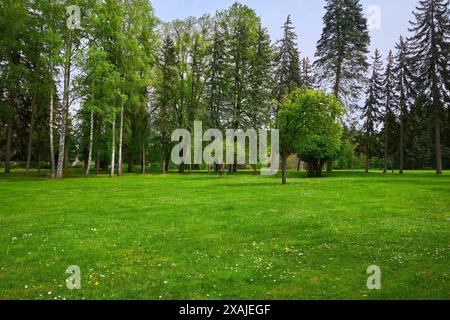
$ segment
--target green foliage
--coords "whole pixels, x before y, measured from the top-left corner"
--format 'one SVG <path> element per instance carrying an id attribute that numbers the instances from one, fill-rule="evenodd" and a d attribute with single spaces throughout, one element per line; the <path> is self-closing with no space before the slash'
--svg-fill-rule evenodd
<path id="1" fill-rule="evenodd" d="M 108 150 L 109 146 L 104 143 L 106 136 L 113 136 L 108 131 L 117 114 L 122 113 L 122 102 L 124 107 L 123 142 L 127 149 L 129 162 L 142 157 L 144 152 L 148 134 L 149 102 L 148 88 L 154 84 L 153 67 L 156 58 L 155 54 L 156 48 L 155 43 L 157 38 L 155 29 L 157 21 L 153 14 L 153 9 L 146 0 L 120 3 L 115 1 L 98 2 L 92 3 L 89 7 L 89 14 L 84 18 L 85 24 L 86 41 L 89 40 L 87 48 L 80 56 L 82 72 L 77 79 L 77 84 L 80 89 L 83 100 L 82 108 L 78 114 L 81 121 L 78 128 L 82 133 L 79 137 L 79 145 L 85 158 L 88 143 L 90 126 L 95 126 L 95 138 L 97 146 L 101 150 L 100 155 L 108 157 Z M 94 123 L 91 124 L 90 112 L 94 112 Z M 105 25 L 105 21 L 111 22 Z"/>
<path id="2" fill-rule="evenodd" d="M 270 72 L 270 68 L 261 69 L 270 65 L 271 58 L 269 41 L 267 37 L 267 31 L 262 29 L 260 18 L 256 15 L 255 11 L 244 5 L 235 3 L 227 10 L 222 11 L 217 14 L 217 19 L 219 30 L 223 39 L 226 54 L 225 61 L 224 75 L 225 79 L 223 91 L 225 99 L 222 103 L 224 107 L 223 110 L 224 115 L 222 120 L 224 127 L 236 129 L 241 128 L 248 128 L 262 125 L 265 123 L 254 123 L 255 115 L 263 111 L 268 102 L 263 100 L 264 104 L 260 105 L 257 101 L 253 101 L 255 88 L 264 88 L 259 82 L 263 79 L 268 79 Z M 256 73 L 260 73 L 259 79 L 255 79 Z M 261 93 L 265 94 L 265 88 Z M 255 56 L 260 53 L 259 57 Z"/>
<path id="3" fill-rule="evenodd" d="M 308 163 L 308 171 L 310 175 L 315 175 L 320 176 L 322 171 L 322 166 L 327 159 L 335 157 L 338 153 L 340 149 L 342 132 L 342 127 L 340 121 L 344 113 L 344 109 L 342 105 L 335 97 L 322 92 L 309 89 L 302 91 L 297 89 L 290 94 L 286 96 L 282 103 L 276 122 L 276 126 L 280 131 L 280 150 L 282 154 L 290 154 L 295 153 Z"/>
<path id="4" fill-rule="evenodd" d="M 28 0 L 0 1 L 0 145 L 0 155 L 7 168 L 12 161 L 38 163 L 62 159 L 67 150 L 66 162 L 87 159 L 91 144 L 100 167 L 109 161 L 116 147 L 109 143 L 118 132 L 121 161 L 127 161 L 131 172 L 135 163 L 140 163 L 144 170 L 148 161 L 167 161 L 171 147 L 170 134 L 175 127 L 191 129 L 195 120 L 202 120 L 210 128 L 268 128 L 273 125 L 274 115 L 272 108 L 295 88 L 324 88 L 349 107 L 348 101 L 357 99 L 365 81 L 368 47 L 370 40 L 360 0 L 327 1 L 322 36 L 318 43 L 314 66 L 306 57 L 300 57 L 295 30 L 290 15 L 283 27 L 283 36 L 275 46 L 259 16 L 248 6 L 236 3 L 212 16 L 206 15 L 163 23 L 156 18 L 149 1 L 78 0 L 64 1 Z M 441 153 L 446 166 L 450 165 L 448 129 L 450 125 L 448 63 L 449 35 L 448 9 L 444 0 L 419 1 L 411 29 L 413 36 L 408 40 L 400 39 L 395 57 L 390 57 L 390 72 L 386 71 L 378 86 L 371 85 L 364 114 L 365 124 L 358 139 L 352 138 L 356 152 L 367 157 L 381 158 L 384 132 L 386 150 L 391 163 L 403 168 L 431 167 Z M 67 26 L 67 5 L 78 5 L 81 10 L 81 29 L 70 30 Z M 349 161 L 349 146 L 338 154 Z M 383 111 L 384 128 L 380 132 L 379 113 Z M 117 130 L 111 130 L 116 120 Z"/>

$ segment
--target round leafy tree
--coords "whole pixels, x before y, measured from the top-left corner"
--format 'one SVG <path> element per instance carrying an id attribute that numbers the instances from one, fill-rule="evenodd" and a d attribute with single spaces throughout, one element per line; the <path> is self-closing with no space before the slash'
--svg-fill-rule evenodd
<path id="1" fill-rule="evenodd" d="M 276 121 L 280 134 L 280 149 L 283 183 L 286 183 L 286 161 L 290 154 L 297 153 L 307 164 L 308 177 L 322 176 L 322 169 L 327 160 L 336 156 L 340 149 L 342 130 L 341 120 L 344 113 L 344 107 L 335 97 L 324 92 L 310 89 L 306 90 L 300 90 L 298 89 L 287 95 L 281 104 L 281 108 Z"/>

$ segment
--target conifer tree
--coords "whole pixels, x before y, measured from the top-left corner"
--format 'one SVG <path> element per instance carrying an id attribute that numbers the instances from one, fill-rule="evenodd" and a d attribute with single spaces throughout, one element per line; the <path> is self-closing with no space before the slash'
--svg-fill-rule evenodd
<path id="1" fill-rule="evenodd" d="M 224 88 L 225 96 L 225 100 L 221 102 L 224 106 L 224 124 L 227 128 L 236 130 L 250 128 L 253 126 L 252 119 L 252 113 L 248 103 L 251 99 L 252 76 L 251 74 L 252 70 L 251 66 L 258 48 L 258 35 L 259 27 L 261 22 L 255 11 L 244 5 L 235 3 L 228 9 L 218 13 L 217 17 L 224 41 L 226 51 L 225 60 L 226 65 L 224 75 L 226 85 Z M 234 164 L 229 164 L 229 172 L 237 172 L 237 160 L 235 156 Z"/>
<path id="2" fill-rule="evenodd" d="M 370 41 L 367 25 L 367 21 L 363 13 L 363 7 L 358 0 L 328 0 L 325 8 L 326 12 L 323 21 L 324 25 L 321 37 L 317 44 L 317 48 L 315 66 L 318 81 L 325 86 L 331 88 L 335 96 L 342 101 L 353 100 L 357 98 L 362 88 L 361 84 L 364 82 L 365 76 L 368 66 L 367 60 L 368 48 Z"/>
<path id="3" fill-rule="evenodd" d="M 436 172 L 440 176 L 443 170 L 441 137 L 442 119 L 443 112 L 450 102 L 450 78 L 449 74 L 450 62 L 450 43 L 449 0 L 420 0 L 419 4 L 414 13 L 415 21 L 411 22 L 410 32 L 414 33 L 410 40 L 411 45 L 412 63 L 414 66 L 419 94 L 423 95 L 427 107 L 431 111 L 435 134 L 435 150 Z"/>
<path id="4" fill-rule="evenodd" d="M 289 15 L 283 27 L 283 38 L 277 42 L 278 50 L 276 60 L 277 68 L 275 74 L 276 87 L 275 92 L 276 99 L 281 102 L 284 96 L 289 93 L 295 88 L 299 88 L 302 84 L 300 76 L 300 55 L 297 43 L 297 35 L 294 27 L 292 24 L 291 16 Z"/>
<path id="5" fill-rule="evenodd" d="M 363 13 L 363 7 L 358 0 L 328 0 L 325 8 L 326 12 L 323 21 L 324 25 L 321 37 L 317 44 L 317 50 L 315 55 L 317 59 L 314 64 L 317 82 L 321 86 L 332 90 L 333 94 L 341 101 L 346 103 L 347 110 L 351 105 L 350 104 L 357 100 L 362 89 L 362 85 L 365 81 L 365 74 L 368 68 L 367 57 L 370 38 L 367 25 L 367 21 Z M 330 159 L 327 164 L 327 171 L 332 171 L 332 160 Z"/>
<path id="6" fill-rule="evenodd" d="M 364 144 L 366 159 L 366 172 L 368 172 L 371 164 L 371 160 L 375 150 L 377 125 L 380 118 L 380 113 L 383 103 L 383 87 L 382 70 L 383 68 L 381 58 L 382 58 L 377 48 L 372 58 L 373 62 L 371 67 L 372 73 L 369 82 L 367 92 L 366 101 L 362 111 L 361 119 L 364 120 L 363 130 L 365 135 L 364 140 Z"/>
<path id="7" fill-rule="evenodd" d="M 314 82 L 313 66 L 310 61 L 311 60 L 307 57 L 306 57 L 301 60 L 300 69 L 301 87 L 305 89 L 312 89 L 315 87 Z"/>
<path id="8" fill-rule="evenodd" d="M 405 156 L 404 158 L 405 142 L 405 123 L 412 100 L 412 96 L 414 95 L 412 88 L 412 76 L 411 69 L 412 69 L 409 49 L 407 43 L 402 36 L 396 46 L 395 66 L 394 71 L 396 79 L 395 89 L 398 96 L 398 102 L 396 105 L 396 112 L 399 117 L 400 132 L 399 143 L 399 170 L 400 174 L 403 174 Z"/>
<path id="9" fill-rule="evenodd" d="M 393 110 L 396 110 L 396 104 L 398 100 L 398 97 L 394 87 L 395 83 L 394 64 L 394 57 L 392 51 L 389 51 L 387 59 L 387 64 L 386 69 L 384 74 L 383 91 L 384 113 L 383 117 L 384 125 L 384 173 L 387 173 L 388 167 L 388 159 L 390 143 L 389 138 L 389 132 L 392 130 L 390 121 L 393 117 Z"/>
<path id="10" fill-rule="evenodd" d="M 207 85 L 207 98 L 208 110 L 207 115 L 208 123 L 211 128 L 222 128 L 221 124 L 223 115 L 223 105 L 222 103 L 225 98 L 225 94 L 227 91 L 227 83 L 225 77 L 226 64 L 225 59 L 226 52 L 224 38 L 222 33 L 219 28 L 217 18 L 214 25 L 212 44 L 210 50 L 210 54 L 211 58 L 207 72 L 208 76 Z"/>
<path id="11" fill-rule="evenodd" d="M 169 167 L 171 143 L 171 134 L 176 125 L 176 102 L 177 68 L 176 51 L 174 41 L 169 35 L 166 35 L 164 39 L 163 46 L 160 53 L 159 62 L 159 69 L 157 77 L 156 90 L 156 111 L 155 120 L 156 130 L 158 131 L 162 162 L 163 162 L 163 172 L 167 171 Z"/>
<path id="12" fill-rule="evenodd" d="M 255 51 L 250 63 L 250 74 L 249 99 L 247 104 L 249 120 L 252 124 L 254 128 L 261 128 L 268 124 L 270 119 L 270 109 L 272 101 L 272 94 L 273 82 L 272 77 L 274 52 L 271 45 L 270 37 L 266 29 L 265 30 L 260 23 L 258 30 L 258 37 Z"/>

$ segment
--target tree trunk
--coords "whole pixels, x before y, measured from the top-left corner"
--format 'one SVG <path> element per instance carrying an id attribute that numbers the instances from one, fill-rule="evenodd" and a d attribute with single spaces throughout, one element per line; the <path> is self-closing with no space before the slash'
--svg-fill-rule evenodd
<path id="1" fill-rule="evenodd" d="M 322 172 L 325 162 L 321 160 L 318 161 L 318 166 L 316 167 L 315 174 L 316 177 L 322 177 Z"/>
<path id="2" fill-rule="evenodd" d="M 332 159 L 328 159 L 327 162 L 327 172 L 332 172 L 333 170 L 333 161 Z"/>
<path id="3" fill-rule="evenodd" d="M 69 162 L 68 151 L 69 131 L 70 129 L 69 126 L 69 122 L 68 113 L 67 111 L 66 120 L 66 132 L 65 136 L 64 153 L 64 160 L 63 169 L 67 169 L 68 167 Z"/>
<path id="4" fill-rule="evenodd" d="M 388 123 L 387 119 L 387 115 L 386 113 L 385 125 L 384 150 L 384 168 L 383 173 L 386 174 L 388 170 L 388 132 L 387 127 Z"/>
<path id="5" fill-rule="evenodd" d="M 145 142 L 143 138 L 142 139 L 142 154 L 141 173 L 144 174 L 146 173 L 146 159 Z"/>
<path id="6" fill-rule="evenodd" d="M 110 177 L 113 177 L 115 172 L 115 134 L 116 129 L 115 131 L 116 116 L 114 114 L 114 117 L 112 125 L 112 147 L 111 164 L 110 173 Z"/>
<path id="7" fill-rule="evenodd" d="M 27 152 L 26 173 L 30 173 L 29 172 L 31 161 L 32 149 L 33 133 L 35 117 L 36 101 L 35 93 L 33 93 L 32 102 L 30 126 L 29 133 L 27 151 Z"/>
<path id="8" fill-rule="evenodd" d="M 130 153 L 128 161 L 128 167 L 127 172 L 129 173 L 133 173 L 134 167 L 134 162 L 133 155 Z"/>
<path id="9" fill-rule="evenodd" d="M 333 93 L 336 99 L 339 100 L 339 95 L 341 87 L 342 64 L 342 59 L 340 58 L 339 58 L 336 65 L 336 74 L 334 86 L 333 91 Z M 332 172 L 333 170 L 333 161 L 334 160 L 330 159 L 327 162 L 327 172 Z M 338 53 L 341 58 L 344 54 Z"/>
<path id="10" fill-rule="evenodd" d="M 286 172 L 287 160 L 288 156 L 286 154 L 282 154 L 281 160 L 282 178 L 282 183 L 283 185 L 287 184 Z"/>
<path id="11" fill-rule="evenodd" d="M 53 127 L 54 119 L 53 121 L 54 113 L 54 94 L 53 90 L 54 86 L 53 81 L 51 81 L 50 97 L 49 118 L 49 132 L 50 154 L 51 174 L 51 178 L 54 179 L 55 177 L 55 157 L 54 142 Z"/>
<path id="12" fill-rule="evenodd" d="M 165 160 L 165 172 L 167 173 L 169 171 L 170 159 L 171 158 L 169 158 Z"/>
<path id="13" fill-rule="evenodd" d="M 310 158 L 307 163 L 307 176 L 310 177 L 314 177 L 315 173 L 315 168 L 316 166 L 314 160 L 310 160 Z"/>
<path id="14" fill-rule="evenodd" d="M 63 172 L 64 158 L 65 148 L 67 117 L 69 105 L 69 94 L 70 76 L 71 66 L 72 44 L 72 31 L 69 32 L 68 46 L 66 49 L 66 54 L 64 66 L 64 83 L 63 100 L 63 104 L 61 118 L 60 138 L 59 145 L 59 150 L 58 163 L 56 177 L 57 179 L 61 179 L 63 176 Z"/>
<path id="15" fill-rule="evenodd" d="M 337 62 L 336 69 L 336 74 L 335 81 L 333 89 L 333 93 L 337 100 L 338 99 L 339 101 L 340 85 L 342 69 L 342 62 L 340 58 Z"/>
<path id="16" fill-rule="evenodd" d="M 96 175 L 99 175 L 100 173 L 100 148 L 99 139 L 97 136 L 97 144 L 96 149 L 97 147 L 96 162 Z"/>
<path id="17" fill-rule="evenodd" d="M 11 147 L 12 143 L 13 123 L 13 117 L 12 115 L 8 121 L 6 136 L 6 141 L 5 160 L 5 174 L 9 176 L 11 169 Z"/>
<path id="18" fill-rule="evenodd" d="M 400 118 L 400 146 L 399 165 L 399 173 L 402 175 L 404 172 L 404 123 L 403 114 L 401 111 Z"/>
<path id="19" fill-rule="evenodd" d="M 365 167 L 365 172 L 368 173 L 370 168 L 371 160 L 371 150 L 369 145 L 368 147 L 369 141 L 372 141 L 370 133 L 367 133 L 367 139 L 365 149 L 366 160 Z"/>
<path id="20" fill-rule="evenodd" d="M 436 151 L 436 174 L 438 175 L 442 175 L 443 169 L 442 156 L 441 137 L 439 119 L 435 119 L 435 141 L 436 147 L 435 145 Z"/>
<path id="21" fill-rule="evenodd" d="M 394 154 L 391 154 L 391 173 L 394 173 Z"/>
<path id="22" fill-rule="evenodd" d="M 91 164 L 92 159 L 93 143 L 94 125 L 94 115 L 93 111 L 91 111 L 90 118 L 90 129 L 89 142 L 88 159 L 86 169 L 86 177 L 90 176 L 89 175 Z"/>
<path id="23" fill-rule="evenodd" d="M 185 172 L 184 155 L 184 150 L 181 150 L 179 154 L 180 158 L 182 159 L 182 163 L 178 166 L 178 171 L 179 173 L 183 173 Z"/>
<path id="24" fill-rule="evenodd" d="M 221 179 L 222 177 L 225 173 L 225 164 L 222 164 L 218 165 L 220 177 Z"/>
<path id="25" fill-rule="evenodd" d="M 300 156 L 298 156 L 297 171 L 298 172 L 302 171 L 301 170 L 301 163 L 302 161 Z"/>
<path id="26" fill-rule="evenodd" d="M 41 171 L 41 157 L 39 153 L 38 160 L 38 164 L 37 169 L 39 174 Z"/>
<path id="27" fill-rule="evenodd" d="M 307 162 L 307 176 L 311 178 L 318 177 L 322 177 L 322 171 L 326 161 L 322 161 L 317 159 L 309 159 Z"/>
<path id="28" fill-rule="evenodd" d="M 118 176 L 122 176 L 123 174 L 123 132 L 124 112 L 124 106 L 123 97 L 122 100 L 121 106 L 120 121 L 120 127 L 119 138 L 118 165 Z"/>

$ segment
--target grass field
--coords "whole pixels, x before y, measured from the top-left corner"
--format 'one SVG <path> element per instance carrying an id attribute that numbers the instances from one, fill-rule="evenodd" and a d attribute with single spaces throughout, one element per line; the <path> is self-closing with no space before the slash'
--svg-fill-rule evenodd
<path id="1" fill-rule="evenodd" d="M 403 175 L 338 171 L 321 179 L 308 179 L 294 172 L 289 173 L 288 186 L 281 186 L 279 177 L 260 177 L 247 172 L 221 178 L 202 174 L 186 175 L 170 174 L 166 176 L 155 174 L 143 176 L 131 174 L 111 179 L 104 176 L 89 178 L 73 177 L 58 181 L 28 177 L 16 171 L 11 177 L 0 176 L 0 299 L 418 299 L 450 299 L 450 174 L 438 178 L 431 172 L 409 172 Z M 81 290 L 68 290 L 65 285 L 66 269 L 70 264 L 81 267 Z M 373 291 L 367 289 L 367 267 L 378 264 L 382 271 L 382 290 Z"/>

